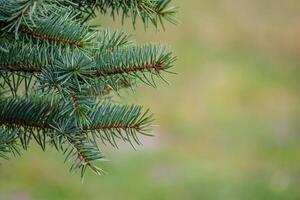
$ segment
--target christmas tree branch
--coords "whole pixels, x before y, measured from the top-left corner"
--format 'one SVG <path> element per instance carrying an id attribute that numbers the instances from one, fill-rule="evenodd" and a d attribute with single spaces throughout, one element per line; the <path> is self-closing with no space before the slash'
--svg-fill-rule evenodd
<path id="1" fill-rule="evenodd" d="M 88 13 L 89 14 L 84 16 L 87 18 L 83 20 L 86 21 L 91 17 L 95 16 L 96 11 L 100 12 L 103 14 L 110 14 L 114 18 L 115 16 L 121 14 L 123 22 L 124 19 L 130 17 L 132 18 L 132 22 L 135 27 L 137 19 L 139 16 L 145 25 L 146 25 L 150 22 L 158 28 L 158 24 L 163 26 L 163 21 L 165 20 L 175 24 L 177 23 L 176 19 L 174 15 L 177 11 L 176 7 L 170 5 L 172 1 L 168 0 L 125 0 L 127 1 L 121 0 L 86 0 L 82 1 L 78 0 L 72 0 L 71 5 L 82 12 Z"/>
<path id="2" fill-rule="evenodd" d="M 50 131 L 55 131 L 53 128 L 58 121 L 62 118 L 60 115 L 60 111 L 64 111 L 65 107 L 64 105 L 60 106 L 51 105 L 42 100 L 37 97 L 31 98 L 6 98 L 0 102 L 0 126 L 14 128 L 18 127 L 29 128 L 45 132 Z M 75 131 L 85 133 L 92 132 L 96 132 L 100 134 L 104 133 L 107 134 L 108 132 L 113 135 L 118 136 L 114 132 L 114 130 L 123 131 L 130 134 L 135 138 L 136 133 L 147 134 L 148 129 L 145 128 L 152 122 L 152 115 L 147 115 L 148 111 L 142 114 L 142 106 L 126 106 L 114 105 L 109 103 L 105 103 L 100 106 L 96 106 L 88 115 L 91 123 Z M 8 111 L 14 107 L 14 113 L 8 113 Z M 72 127 L 76 127 L 76 122 L 72 121 Z"/>
<path id="3" fill-rule="evenodd" d="M 163 27 L 165 21 L 176 23 L 174 16 L 177 9 L 172 5 L 170 0 L 32 0 L 0 0 L 0 157 L 8 159 L 10 154 L 15 155 L 19 154 L 20 147 L 26 150 L 33 139 L 44 151 L 47 145 L 53 146 L 65 155 L 65 161 L 72 161 L 71 172 L 80 171 L 83 179 L 86 169 L 90 169 L 97 174 L 101 174 L 102 170 L 96 166 L 95 162 L 105 160 L 99 148 L 99 141 L 117 148 L 119 139 L 128 142 L 133 146 L 141 144 L 139 135 L 149 135 L 149 128 L 153 120 L 152 116 L 148 111 L 144 112 L 141 106 L 131 105 L 119 105 L 111 103 L 113 96 L 104 96 L 124 88 L 131 88 L 141 81 L 151 86 L 156 86 L 156 77 L 163 79 L 162 72 L 168 72 L 176 58 L 169 51 L 158 45 L 145 45 L 139 46 L 134 43 L 130 36 L 121 31 L 113 32 L 85 23 L 89 19 L 95 18 L 96 13 L 109 14 L 114 17 L 121 14 L 122 21 L 131 17 L 134 27 L 139 17 L 145 26 L 151 23 L 158 28 Z"/>

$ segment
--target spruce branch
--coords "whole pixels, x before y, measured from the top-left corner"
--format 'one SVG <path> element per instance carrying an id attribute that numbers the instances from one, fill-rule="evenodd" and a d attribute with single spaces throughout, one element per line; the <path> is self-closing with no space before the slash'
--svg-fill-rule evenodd
<path id="1" fill-rule="evenodd" d="M 45 88 L 54 88 L 60 92 L 68 94 L 72 91 L 80 91 L 87 88 L 94 91 L 99 91 L 100 87 L 110 88 L 117 91 L 124 86 L 129 86 L 139 80 L 151 86 L 155 86 L 154 76 L 162 78 L 161 72 L 168 72 L 168 69 L 171 68 L 175 58 L 168 51 L 161 47 L 153 45 L 122 47 L 123 39 L 118 39 L 123 37 L 115 32 L 114 36 L 106 40 L 104 39 L 107 43 L 100 49 L 94 51 L 95 57 L 91 58 L 80 52 L 75 50 L 71 51 L 63 51 L 64 55 L 60 50 L 54 51 L 48 49 L 44 49 L 39 46 L 34 44 L 24 45 L 23 42 L 6 46 L 9 52 L 0 52 L 0 70 L 7 72 L 30 74 L 35 77 L 38 76 L 39 85 Z M 112 46 L 114 46 L 114 50 L 110 51 Z"/>
<path id="2" fill-rule="evenodd" d="M 93 112 L 90 115 L 91 122 L 90 126 L 83 129 L 84 132 L 90 132 L 100 137 L 103 142 L 107 141 L 116 148 L 118 146 L 116 140 L 116 139 L 120 139 L 133 145 L 132 143 L 141 144 L 138 138 L 137 134 L 148 135 L 149 130 L 147 127 L 151 124 L 153 120 L 153 116 L 148 114 L 148 111 L 142 113 L 142 106 L 127 106 L 113 105 L 109 103 L 105 103 Z"/>
<path id="3" fill-rule="evenodd" d="M 47 130 L 51 128 L 50 123 L 54 120 L 55 122 L 56 117 L 59 113 L 59 109 L 54 109 L 49 105 L 47 105 L 44 101 L 38 100 L 35 98 L 14 98 L 8 97 L 10 98 L 2 98 L 0 102 L 0 126 L 30 128 Z M 12 110 L 15 112 L 10 112 Z"/>
<path id="4" fill-rule="evenodd" d="M 95 16 L 96 12 L 99 12 L 103 14 L 110 14 L 114 18 L 120 14 L 122 18 L 123 23 L 125 19 L 130 17 L 132 20 L 132 24 L 135 26 L 138 18 L 140 18 L 146 27 L 150 23 L 157 27 L 161 26 L 164 27 L 164 20 L 168 21 L 176 25 L 177 21 L 174 15 L 177 11 L 177 7 L 171 6 L 171 0 L 125 0 L 127 1 L 121 0 L 86 0 L 82 1 L 78 0 L 72 0 L 72 3 L 68 3 L 82 12 L 86 13 L 84 21 L 88 20 L 91 17 Z"/>
<path id="5" fill-rule="evenodd" d="M 116 138 L 122 139 L 127 142 L 140 144 L 137 134 L 147 134 L 147 128 L 152 121 L 152 116 L 141 112 L 141 106 L 123 106 L 106 103 L 96 107 L 88 114 L 92 123 L 78 129 L 73 117 L 65 118 L 69 115 L 62 117 L 60 111 L 66 106 L 52 106 L 44 101 L 35 97 L 31 97 L 34 99 L 22 98 L 10 98 L 0 101 L 0 130 L 10 130 L 8 137 L 3 131 L 0 136 L 0 154 L 5 157 L 7 152 L 15 152 L 17 141 L 20 141 L 20 143 L 26 151 L 30 143 L 30 138 L 34 138 L 38 145 L 45 151 L 47 143 L 53 144 L 66 155 L 66 161 L 72 160 L 73 162 L 71 169 L 72 172 L 81 169 L 81 173 L 85 173 L 85 168 L 88 167 L 96 173 L 102 173 L 102 170 L 93 164 L 94 161 L 103 161 L 105 160 L 102 154 L 99 150 L 95 138 L 100 138 L 102 142 L 108 141 L 112 146 L 117 147 Z M 13 108 L 14 112 L 7 116 L 7 112 Z M 14 130 L 16 134 L 11 134 Z"/>
<path id="6" fill-rule="evenodd" d="M 31 27 L 23 26 L 20 31 L 21 33 L 20 35 L 21 39 L 34 41 L 35 43 L 45 45 L 49 47 L 52 47 L 49 42 L 53 45 L 62 48 L 73 47 L 81 49 L 84 47 L 89 48 L 93 46 L 93 41 L 96 35 L 96 33 L 93 29 L 88 26 L 80 24 L 76 19 L 77 14 L 73 10 L 60 8 L 55 13 L 51 13 L 50 16 L 45 17 L 37 19 L 34 26 Z"/>
<path id="7" fill-rule="evenodd" d="M 171 54 L 171 53 L 162 48 L 158 46 L 150 45 L 144 46 L 139 46 L 122 49 L 117 50 L 112 52 L 105 52 L 97 55 L 96 60 L 96 66 L 94 76 L 98 77 L 102 80 L 110 83 L 112 87 L 115 87 L 113 82 L 110 80 L 113 78 L 118 78 L 125 81 L 130 77 L 132 79 L 137 79 L 147 84 L 155 87 L 155 83 L 154 76 L 162 78 L 161 72 L 167 72 L 172 66 L 175 59 Z"/>
<path id="8" fill-rule="evenodd" d="M 61 48 L 74 47 L 82 48 L 85 47 L 89 47 L 93 45 L 92 41 L 96 35 L 94 30 L 88 26 L 80 24 L 80 23 L 77 19 L 78 14 L 71 9 L 63 6 L 58 3 L 61 1 L 54 1 L 48 0 L 44 1 L 28 0 L 23 1 L 9 0 L 0 0 L 4 2 L 0 6 L 0 25 L 2 25 L 1 29 L 9 33 L 15 28 L 14 33 L 16 37 L 26 41 L 27 40 L 33 41 L 39 44 L 45 45 L 49 47 L 57 46 Z"/>
<path id="9" fill-rule="evenodd" d="M 169 0 L 87 0 L 83 1 L 71 0 L 0 0 L 0 157 L 7 159 L 12 155 L 19 155 L 21 149 L 27 150 L 33 140 L 45 151 L 47 146 L 54 147 L 65 156 L 65 161 L 71 161 L 71 172 L 80 171 L 82 179 L 88 168 L 97 174 L 104 173 L 97 165 L 96 161 L 105 161 L 105 157 L 99 149 L 108 144 L 118 148 L 119 140 L 130 143 L 133 147 L 141 144 L 138 136 L 149 135 L 153 117 L 148 110 L 144 113 L 142 106 L 132 105 L 120 105 L 112 102 L 113 96 L 107 96 L 114 90 L 120 95 L 119 90 L 126 88 L 133 88 L 140 81 L 152 86 L 156 87 L 156 77 L 163 79 L 163 73 L 169 71 L 173 65 L 175 58 L 172 53 L 159 45 L 136 45 L 130 36 L 121 31 L 112 32 L 108 30 L 88 25 L 86 21 L 95 17 L 97 12 L 114 16 L 120 14 L 123 20 L 131 17 L 134 27 L 139 17 L 146 26 L 151 23 L 157 27 L 164 26 L 164 21 L 175 23 L 174 15 L 176 11 Z"/>

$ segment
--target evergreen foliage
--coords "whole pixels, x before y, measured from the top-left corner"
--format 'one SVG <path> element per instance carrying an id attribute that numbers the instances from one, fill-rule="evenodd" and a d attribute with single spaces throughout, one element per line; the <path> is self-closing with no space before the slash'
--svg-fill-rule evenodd
<path id="1" fill-rule="evenodd" d="M 133 89 L 139 82 L 155 87 L 157 77 L 162 79 L 163 72 L 169 72 L 175 59 L 169 51 L 159 45 L 137 45 L 122 31 L 112 32 L 106 29 L 88 25 L 88 20 L 95 18 L 97 13 L 104 14 L 109 14 L 113 17 L 120 14 L 123 20 L 131 17 L 134 27 L 139 17 L 145 25 L 152 24 L 158 28 L 164 27 L 164 21 L 176 23 L 174 16 L 176 8 L 170 5 L 170 0 L 88 0 L 84 1 L 72 0 L 0 0 L 0 150 L 0 157 L 7 159 L 12 155 L 19 155 L 30 146 L 31 141 L 35 141 L 44 151 L 47 146 L 53 147 L 66 156 L 65 161 L 72 161 L 71 172 L 80 171 L 83 178 L 86 169 L 90 169 L 97 174 L 101 174 L 102 170 L 95 165 L 96 161 L 106 161 L 99 147 L 108 144 L 118 148 L 118 140 L 130 143 L 133 147 L 140 144 L 139 134 L 149 135 L 149 127 L 154 119 L 148 111 L 143 111 L 142 106 L 130 105 L 119 105 L 113 102 L 110 97 L 111 91 L 119 94 L 120 90 L 127 88 Z"/>

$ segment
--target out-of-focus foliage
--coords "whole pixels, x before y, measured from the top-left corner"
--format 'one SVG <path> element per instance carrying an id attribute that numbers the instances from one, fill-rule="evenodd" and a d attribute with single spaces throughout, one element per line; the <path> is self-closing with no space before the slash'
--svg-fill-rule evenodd
<path id="1" fill-rule="evenodd" d="M 138 26 L 136 35 L 139 41 L 160 40 L 173 45 L 178 59 L 176 70 L 180 75 L 167 77 L 171 86 L 161 86 L 159 90 L 141 88 L 132 100 L 152 108 L 160 125 L 157 136 L 143 141 L 144 147 L 135 153 L 127 146 L 119 146 L 121 152 L 113 150 L 106 152 L 113 161 L 105 163 L 108 174 L 99 178 L 88 174 L 83 186 L 76 175 L 71 175 L 62 170 L 65 166 L 58 161 L 56 152 L 48 151 L 47 156 L 38 149 L 33 148 L 21 158 L 12 160 L 0 167 L 0 199 L 7 200 L 23 199 L 34 200 L 74 200 L 122 199 L 127 200 L 153 199 L 172 200 L 192 199 L 219 200 L 283 200 L 300 200 L 300 154 L 300 106 L 299 61 L 300 45 L 299 34 L 300 2 L 295 0 L 178 0 L 173 3 L 180 6 L 180 15 L 181 25 L 177 27 L 166 27 L 166 33 L 144 32 L 142 26 Z M 99 17 L 100 22 L 106 22 L 110 27 L 113 22 Z"/>

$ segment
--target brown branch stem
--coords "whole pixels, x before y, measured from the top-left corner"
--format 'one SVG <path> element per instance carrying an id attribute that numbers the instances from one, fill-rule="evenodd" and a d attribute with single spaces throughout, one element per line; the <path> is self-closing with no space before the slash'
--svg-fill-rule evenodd
<path id="1" fill-rule="evenodd" d="M 34 122 L 27 120 L 23 120 L 7 118 L 3 118 L 5 119 L 0 119 L 0 125 L 13 125 L 23 127 L 29 127 L 39 129 L 51 129 L 51 127 L 50 125 L 46 123 L 42 123 Z"/>
<path id="2" fill-rule="evenodd" d="M 40 129 L 50 129 L 52 128 L 50 124 L 46 123 L 42 123 L 34 122 L 27 120 L 23 120 L 7 118 L 2 118 L 4 119 L 0 119 L 0 126 L 3 125 L 12 125 L 24 127 L 28 127 Z M 140 128 L 139 126 L 133 125 L 125 125 L 119 124 L 121 125 L 94 125 L 87 127 L 85 127 L 81 130 L 84 132 L 107 129 L 134 129 L 139 130 Z"/>
<path id="3" fill-rule="evenodd" d="M 0 71 L 1 69 L 4 70 L 8 70 L 12 72 L 16 72 L 33 73 L 39 73 L 43 70 L 42 69 L 41 67 L 25 66 L 14 64 L 0 64 Z"/>
<path id="4" fill-rule="evenodd" d="M 83 46 L 80 42 L 76 41 L 73 41 L 68 39 L 56 37 L 52 37 L 45 34 L 36 33 L 36 32 L 29 30 L 25 28 L 22 28 L 21 31 L 22 32 L 28 35 L 29 35 L 34 38 L 45 39 L 51 42 L 58 42 L 65 43 L 71 45 L 77 46 L 79 47 L 83 47 Z"/>
<path id="5" fill-rule="evenodd" d="M 134 66 L 123 68 L 120 67 L 116 68 L 113 69 L 109 71 L 110 70 L 104 71 L 96 71 L 94 75 L 98 77 L 105 76 L 109 76 L 119 74 L 121 74 L 133 72 L 146 70 L 150 70 L 154 69 L 158 74 L 160 71 L 165 65 L 163 64 L 156 65 L 152 64 L 146 64 L 144 65 L 138 66 Z"/>

